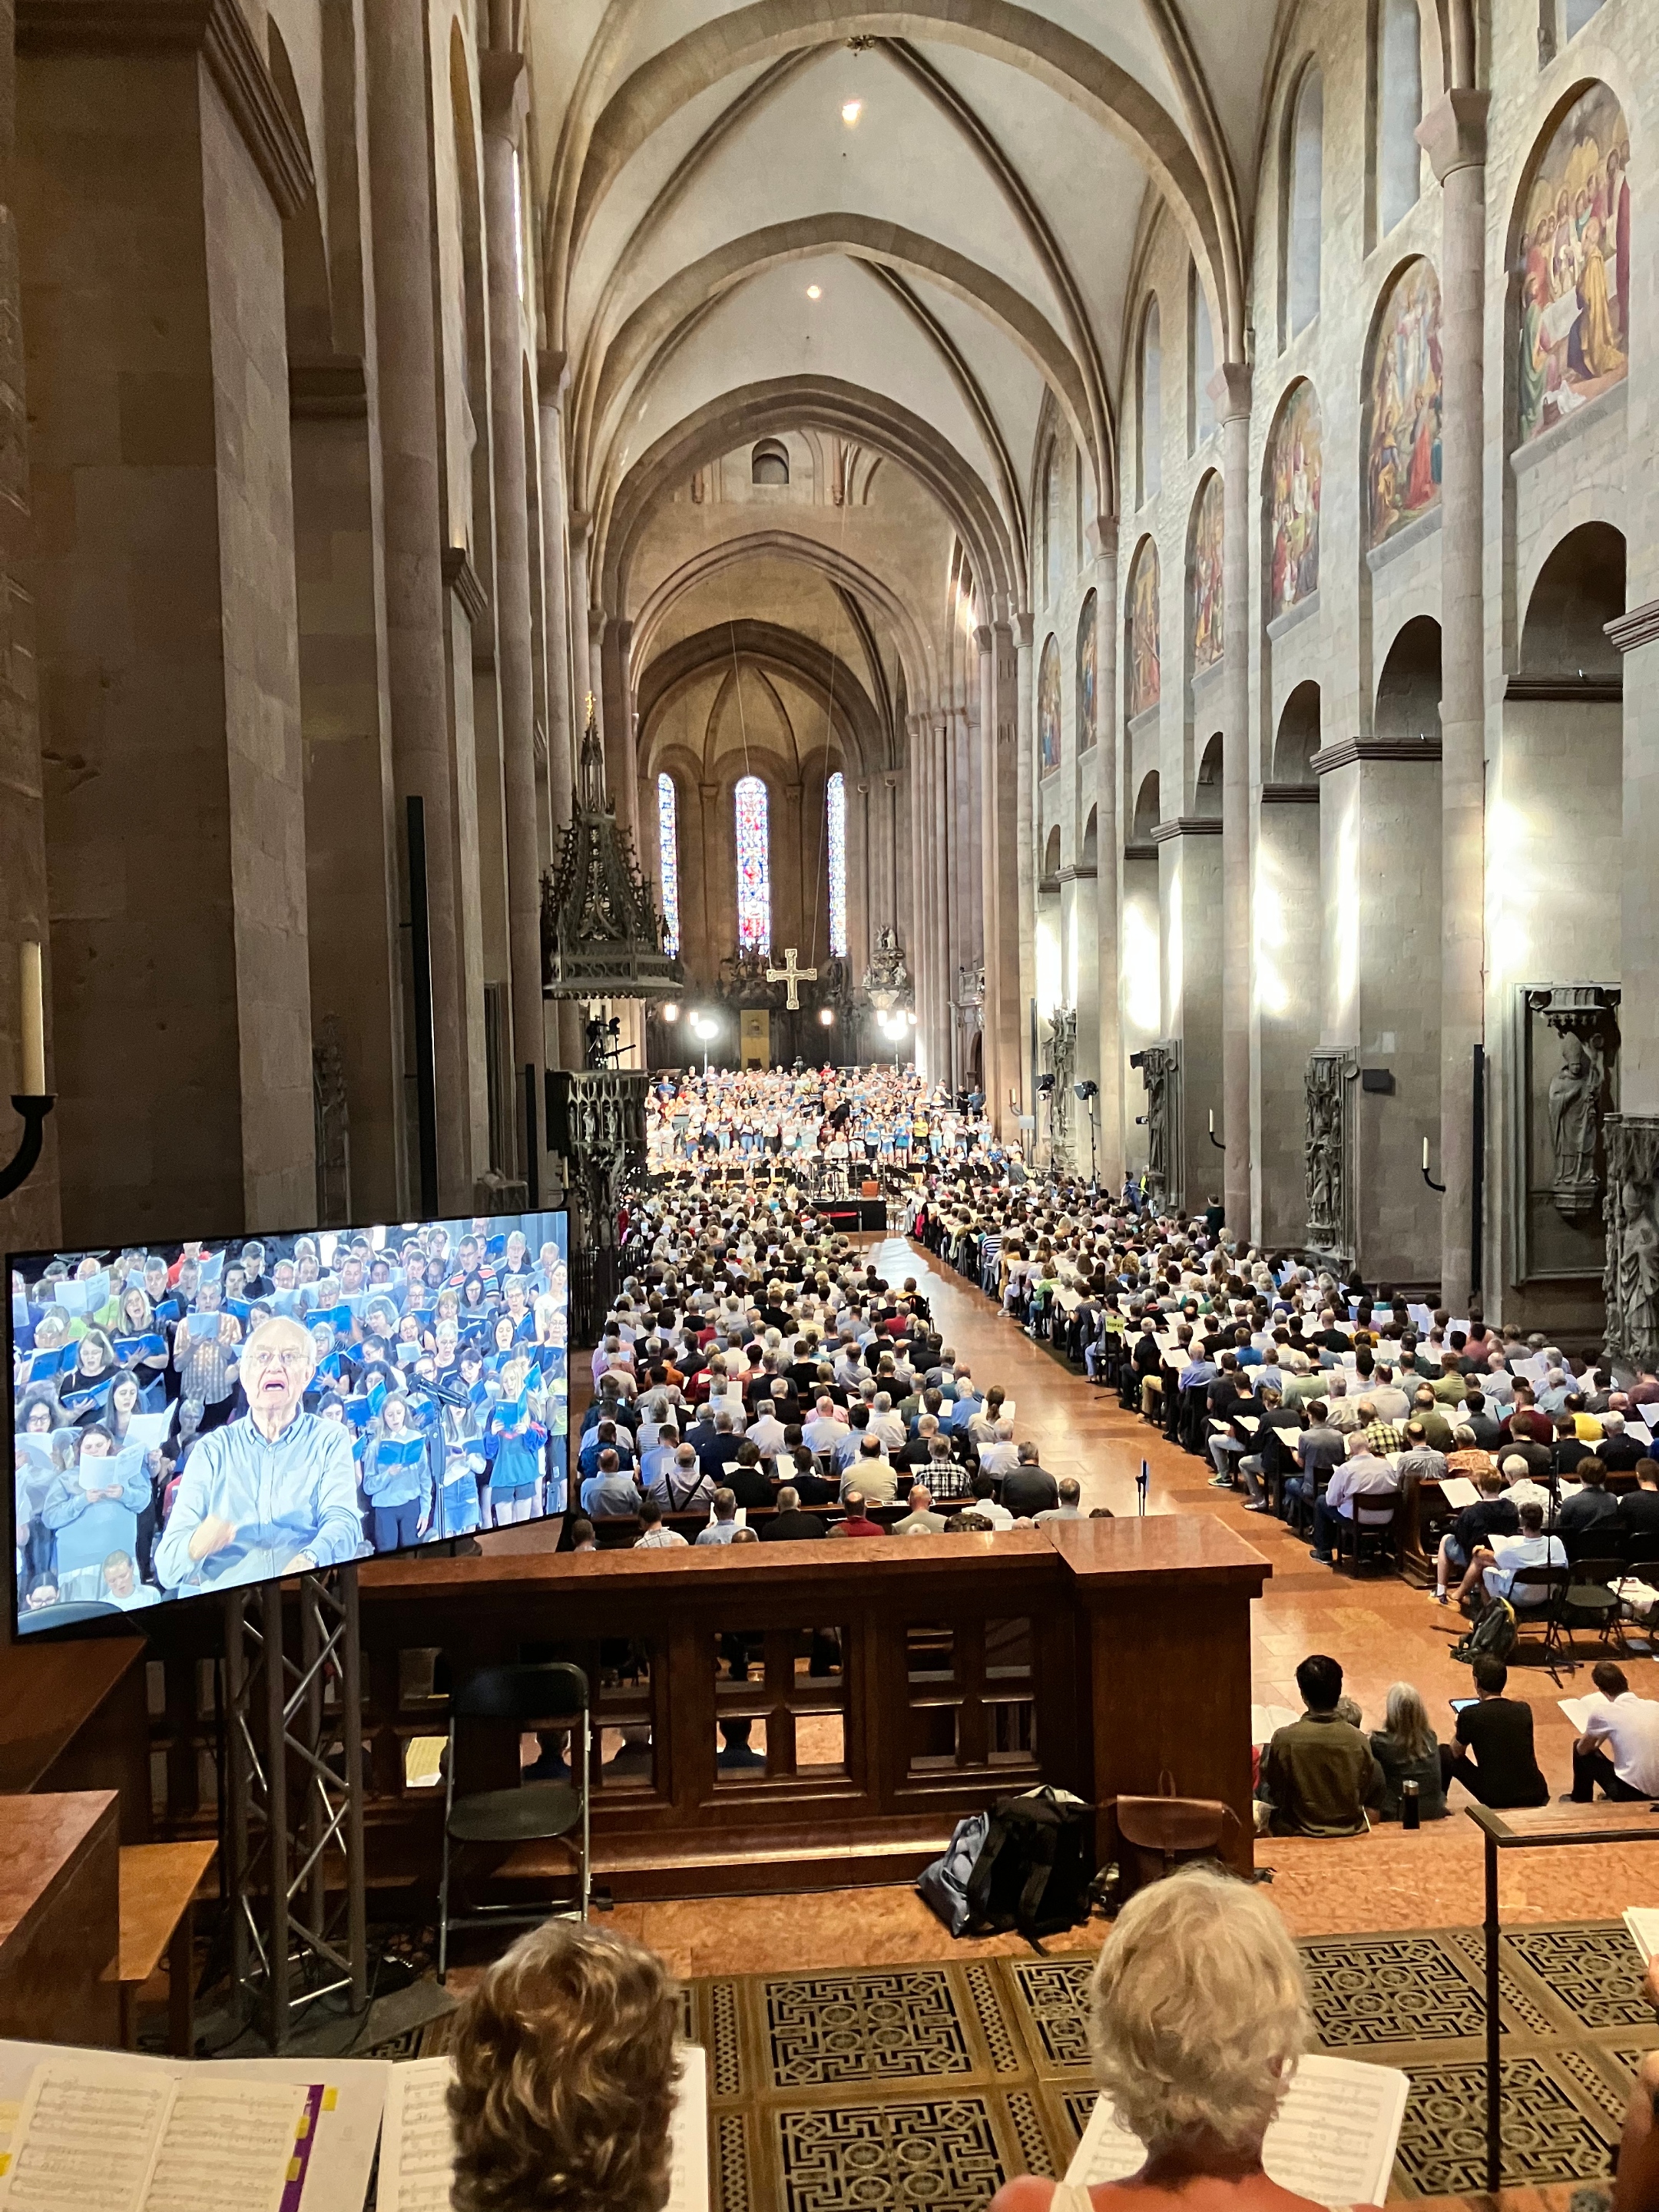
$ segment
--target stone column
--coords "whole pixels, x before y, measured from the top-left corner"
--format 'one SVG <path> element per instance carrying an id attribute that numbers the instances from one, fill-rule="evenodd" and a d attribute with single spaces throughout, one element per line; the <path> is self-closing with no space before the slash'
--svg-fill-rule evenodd
<path id="1" fill-rule="evenodd" d="M 1443 372 L 1441 565 L 1442 589 L 1442 872 L 1440 1176 L 1446 1191 L 1441 1204 L 1441 1297 L 1457 1313 L 1467 1312 L 1472 1277 L 1472 1198 L 1474 1178 L 1474 1050 L 1484 1036 L 1485 733 L 1483 556 L 1484 368 L 1486 92 L 1455 88 L 1425 117 L 1418 131 L 1443 187 L 1443 240 L 1440 273 Z"/>
<path id="2" fill-rule="evenodd" d="M 1223 1082 L 1225 1154 L 1222 1178 L 1227 1230 L 1243 1249 L 1253 1240 L 1253 1145 L 1250 1121 L 1251 883 L 1250 815 L 1252 725 L 1249 688 L 1249 537 L 1255 506 L 1249 495 L 1251 372 L 1242 364 L 1226 363 L 1219 373 L 1224 479 L 1224 684 L 1223 794 Z"/>
<path id="3" fill-rule="evenodd" d="M 451 615 L 443 572 L 441 460 L 439 447 L 438 345 L 432 275 L 434 218 L 429 171 L 426 47 L 410 35 L 407 17 L 393 0 L 368 0 L 365 11 L 370 179 L 380 429 L 384 468 L 388 676 L 400 844 L 408 798 L 418 795 L 424 805 L 429 908 L 440 1206 L 446 1212 L 470 1212 L 473 1200 L 462 939 L 457 891 L 456 823 L 445 635 Z"/>
<path id="4" fill-rule="evenodd" d="M 1117 677 L 1118 636 L 1118 539 L 1115 517 L 1103 517 L 1088 526 L 1096 562 L 1097 742 L 1094 751 L 1097 874 L 1096 911 L 1099 1053 L 1099 1173 L 1103 1187 L 1115 1193 L 1121 1188 L 1124 1171 L 1124 1062 L 1121 1014 L 1121 835 L 1118 810 L 1122 780 L 1121 702 Z"/>
<path id="5" fill-rule="evenodd" d="M 569 514 L 568 556 L 568 595 L 574 720 L 572 728 L 573 760 L 579 764 L 580 747 L 586 721 L 586 697 L 598 690 L 592 653 L 589 594 L 589 556 L 592 517 L 588 514 L 573 510 Z"/>
<path id="6" fill-rule="evenodd" d="M 0 167 L 4 198 L 0 205 L 0 1097 L 22 1091 L 19 948 L 26 941 L 42 945 L 48 1090 L 52 1089 L 52 986 L 33 598 L 24 581 L 31 525 L 21 277 L 15 210 L 15 78 L 12 52 L 12 9 L 7 5 L 0 19 Z M 0 1248 L 22 1250 L 55 1245 L 60 1237 L 56 1115 L 46 1121 L 41 1160 L 28 1180 L 0 1206 Z M 20 1128 L 8 1106 L 0 1110 L 0 1143 L 8 1157 Z"/>
<path id="7" fill-rule="evenodd" d="M 1036 1070 L 1028 1066 L 1030 1052 L 1030 1006 L 1036 993 L 1036 866 L 1034 815 L 1034 756 L 1036 741 L 1033 643 L 1034 618 L 1028 611 L 1016 616 L 1017 661 L 1016 784 L 1016 906 L 1018 935 L 1018 985 L 1015 1018 L 1021 1112 L 1031 1113 Z"/>
<path id="8" fill-rule="evenodd" d="M 1001 989 L 998 955 L 1005 926 L 998 881 L 999 744 L 994 629 L 986 623 L 975 630 L 978 662 L 982 827 L 981 844 L 985 973 L 982 1012 L 985 1091 L 994 1125 L 1000 1129 L 1006 1109 L 1006 1079 L 1003 1075 L 1000 1044 Z"/>
<path id="9" fill-rule="evenodd" d="M 283 230 L 310 194 L 310 159 L 241 11 L 114 7 L 25 15 L 15 189 L 38 524 L 32 549 L 50 881 L 56 1138 L 62 1160 L 64 1235 L 76 1244 L 178 1232 L 185 1221 L 253 1229 L 310 1218 L 315 1206 L 305 829 Z M 45 943 L 30 860 L 33 745 L 24 734 L 7 776 L 21 791 L 21 882 L 4 895 Z M 15 966 L 0 978 L 0 1005 L 15 1005 Z M 7 683 L 27 685 L 31 672 L 14 659 Z"/>
<path id="10" fill-rule="evenodd" d="M 570 583 L 567 551 L 568 500 L 564 469 L 562 406 L 568 383 L 568 356 L 545 352 L 538 359 L 538 398 L 541 413 L 542 526 L 544 573 L 550 796 L 552 826 L 552 863 L 556 870 L 572 814 L 575 754 Z M 581 1012 L 574 1001 L 548 1002 L 546 1015 L 546 1049 L 550 1064 L 570 1069 L 581 1066 Z"/>
<path id="11" fill-rule="evenodd" d="M 1012 1117 L 1024 1107 L 1010 1103 L 1010 1092 L 1023 1101 L 1022 1050 L 1025 1017 L 1020 994 L 1021 933 L 1018 863 L 1018 789 L 1019 675 L 1013 628 L 1005 621 L 992 627 L 994 672 L 994 762 L 987 780 L 988 840 L 994 850 L 995 901 L 987 927 L 988 1002 L 993 966 L 996 970 L 997 1006 L 994 1053 L 999 1071 L 995 1105 L 996 1127 L 1007 1142 L 1018 1137 Z"/>
<path id="12" fill-rule="evenodd" d="M 495 543 L 495 611 L 507 870 L 508 964 L 518 1164 L 526 1170 L 522 1070 L 532 1066 L 538 1102 L 545 1060 L 540 945 L 540 854 L 535 752 L 535 698 L 524 390 L 526 340 L 516 240 L 519 231 L 518 144 L 528 99 L 521 54 L 489 52 L 481 58 Z M 538 1147 L 546 1149 L 538 1107 Z"/>
<path id="13" fill-rule="evenodd" d="M 880 796 L 876 802 L 879 813 L 878 856 L 874 890 L 876 910 L 870 933 L 872 942 L 876 928 L 881 922 L 890 922 L 904 941 L 899 888 L 901 856 L 900 826 L 901 792 L 904 779 L 900 769 L 884 770 L 880 781 Z"/>

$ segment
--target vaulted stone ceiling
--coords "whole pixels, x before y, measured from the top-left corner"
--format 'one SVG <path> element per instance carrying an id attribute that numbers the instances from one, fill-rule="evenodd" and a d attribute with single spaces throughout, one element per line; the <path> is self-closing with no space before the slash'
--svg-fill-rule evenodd
<path id="1" fill-rule="evenodd" d="M 568 356 L 571 501 L 595 520 L 591 572 L 597 602 L 628 614 L 630 553 L 665 489 L 744 438 L 805 425 L 885 449 L 934 491 L 999 616 L 1024 604 L 1034 453 L 1045 404 L 1066 424 L 1085 459 L 1094 510 L 1116 510 L 1115 426 L 1132 264 L 1155 192 L 1188 235 L 1211 310 L 1218 360 L 1243 355 L 1244 241 L 1275 32 L 1275 0 L 930 0 L 908 7 L 855 8 L 814 0 L 529 0 L 550 346 Z"/>

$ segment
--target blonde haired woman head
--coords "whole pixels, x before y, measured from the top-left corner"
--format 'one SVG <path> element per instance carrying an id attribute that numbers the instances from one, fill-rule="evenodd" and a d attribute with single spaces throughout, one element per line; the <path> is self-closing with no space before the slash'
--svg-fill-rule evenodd
<path id="1" fill-rule="evenodd" d="M 1270 2180 L 1261 2168 L 1261 2143 L 1312 2033 L 1302 1963 L 1278 1911 L 1262 1892 L 1212 1869 L 1193 1869 L 1139 1891 L 1121 1913 L 1100 1956 L 1091 1984 L 1091 2038 L 1097 2082 L 1119 2122 L 1142 2142 L 1147 2157 L 1135 2175 L 1079 2191 L 1030 2176 L 1009 2182 L 998 2194 L 992 2212 L 1087 2212 L 1085 2198 L 1099 2212 L 1164 2212 L 1177 2197 L 1188 2212 L 1304 2212 L 1308 2202 Z"/>

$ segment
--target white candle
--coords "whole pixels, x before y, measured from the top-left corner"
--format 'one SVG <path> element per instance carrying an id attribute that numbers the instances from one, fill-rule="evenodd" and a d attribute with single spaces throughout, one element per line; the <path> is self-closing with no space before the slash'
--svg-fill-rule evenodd
<path id="1" fill-rule="evenodd" d="M 1425 1136 L 1422 1146 L 1422 1164 L 1423 1169 L 1426 1173 L 1430 1164 L 1430 1154 L 1429 1139 Z"/>
<path id="2" fill-rule="evenodd" d="M 39 1097 L 46 1094 L 44 1025 L 41 948 L 37 941 L 25 941 L 21 947 L 21 1087 L 22 1095 Z"/>
<path id="3" fill-rule="evenodd" d="M 1209 1133 L 1213 1134 L 1214 1126 L 1214 1115 L 1212 1109 L 1208 1111 L 1208 1127 Z"/>

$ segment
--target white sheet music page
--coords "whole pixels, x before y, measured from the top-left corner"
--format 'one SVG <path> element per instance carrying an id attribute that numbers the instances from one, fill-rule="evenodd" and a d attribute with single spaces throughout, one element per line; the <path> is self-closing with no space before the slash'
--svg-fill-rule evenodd
<path id="1" fill-rule="evenodd" d="M 0 2173 L 0 2205 L 7 2212 L 140 2212 L 174 2093 L 173 2081 L 163 2073 L 67 2053 L 35 2068 Z"/>
<path id="2" fill-rule="evenodd" d="M 222 2075 L 298 2084 L 302 2090 L 319 2082 L 322 2093 L 310 2157 L 306 2166 L 299 2212 L 362 2212 L 379 2140 L 391 2061 L 297 2059 L 213 2061 L 215 2071 Z"/>
<path id="3" fill-rule="evenodd" d="M 708 2212 L 709 2196 L 706 2075 L 706 2053 L 701 2045 L 679 2045 L 680 2064 L 671 2122 L 671 2183 L 666 2212 Z"/>
<path id="4" fill-rule="evenodd" d="M 1650 1960 L 1659 1948 L 1659 1909 L 1631 1907 L 1625 1909 L 1622 1917 L 1644 1961 Z"/>
<path id="5" fill-rule="evenodd" d="M 198 2067 L 180 2075 L 143 2204 L 143 2212 L 278 2212 L 295 2152 L 297 2130 L 307 2100 L 307 2087 L 299 2083 L 224 2079 L 212 2067 Z"/>
<path id="6" fill-rule="evenodd" d="M 1316 2055 L 1304 2057 L 1263 2144 L 1263 2168 L 1281 2186 L 1335 2211 L 1354 2204 L 1381 2205 L 1386 2197 L 1408 2090 L 1408 2076 L 1397 2069 Z M 1103 2097 L 1097 2106 L 1065 2178 L 1069 2185 L 1086 2187 L 1127 2178 L 1139 2170 L 1146 2154 L 1139 2141 L 1119 2124 Z"/>
<path id="7" fill-rule="evenodd" d="M 453 2075 L 450 2059 L 443 2057 L 393 2064 L 387 2087 L 378 2187 L 378 2212 L 448 2212 L 454 2155 L 453 2137 L 446 2095 Z"/>

